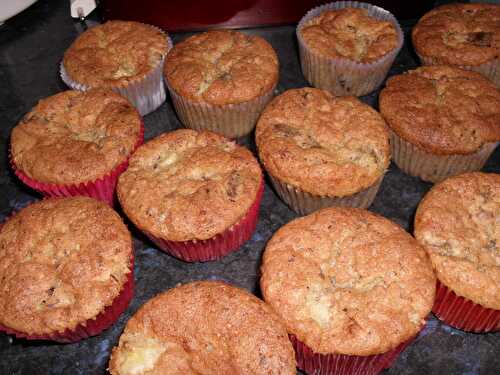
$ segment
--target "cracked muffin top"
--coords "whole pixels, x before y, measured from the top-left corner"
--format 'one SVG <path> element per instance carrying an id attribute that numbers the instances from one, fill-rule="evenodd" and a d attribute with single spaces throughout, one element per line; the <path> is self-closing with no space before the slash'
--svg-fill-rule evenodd
<path id="1" fill-rule="evenodd" d="M 488 308 L 500 310 L 500 174 L 475 172 L 449 178 L 433 187 L 420 203 L 415 218 L 415 237 L 427 250 L 439 280 L 458 295 L 467 298 Z"/>
<path id="2" fill-rule="evenodd" d="M 365 210 L 350 208 L 328 208 L 290 222 L 278 230 L 267 244 L 263 257 L 260 285 L 264 298 L 284 320 L 289 333 L 293 334 L 315 352 L 366 356 L 387 352 L 417 334 L 423 326 L 434 301 L 436 280 L 429 260 L 423 247 L 403 229 L 389 220 Z"/>
<path id="3" fill-rule="evenodd" d="M 101 178 L 127 159 L 140 140 L 142 119 L 134 107 L 123 97 L 107 89 L 93 89 L 86 92 L 69 90 L 41 100 L 21 121 L 11 132 L 11 155 L 16 167 L 31 178 L 44 183 L 65 184 L 74 184 L 91 181 Z"/>
<path id="4" fill-rule="evenodd" d="M 274 87 L 278 81 L 279 67 L 277 55 L 269 43 L 261 37 L 248 35 L 240 32 L 227 30 L 219 30 L 197 34 L 175 45 L 169 54 L 164 69 L 164 74 L 169 85 L 178 95 L 196 102 L 203 102 L 214 105 L 220 105 L 240 103 L 252 100 L 266 93 Z"/>
<path id="5" fill-rule="evenodd" d="M 438 7 L 425 14 L 419 21 L 412 31 L 413 44 L 417 52 L 424 57 L 434 58 L 436 64 L 468 65 L 475 66 L 500 58 L 500 5 L 488 4 L 451 4 Z"/>
<path id="6" fill-rule="evenodd" d="M 66 329 L 72 330 L 78 325 L 96 317 L 119 295 L 131 271 L 132 243 L 131 236 L 118 214 L 105 203 L 85 197 L 47 199 L 30 205 L 12 216 L 0 228 L 0 324 L 12 329 L 28 334 L 39 335 L 62 332 Z"/>
<path id="7" fill-rule="evenodd" d="M 379 20 L 368 15 L 366 9 L 350 8 L 323 11 L 320 15 L 305 22 L 298 32 L 307 47 L 321 56 L 329 58 L 345 58 L 362 63 L 372 63 L 384 56 L 396 48 L 398 44 L 398 34 L 395 27 L 391 22 Z"/>
<path id="8" fill-rule="evenodd" d="M 258 163 L 249 150 L 219 135 L 207 131 L 199 132 L 187 129 L 182 129 L 163 134 L 139 147 L 130 160 L 128 169 L 120 176 L 117 188 L 118 198 L 127 216 L 142 230 L 161 238 L 174 241 L 203 240 L 223 232 L 244 217 L 256 199 L 262 183 L 262 174 Z"/>
<path id="9" fill-rule="evenodd" d="M 392 77 L 387 81 L 386 86 L 380 93 L 379 102 L 380 111 L 389 126 L 397 135 L 427 151 L 436 154 L 467 154 L 477 151 L 484 143 L 500 141 L 500 93 L 491 82 L 477 73 L 447 66 L 426 66 Z"/>
<path id="10" fill-rule="evenodd" d="M 257 374 L 280 375 L 296 375 L 294 352 L 283 323 L 267 304 L 242 289 L 221 282 L 209 281 L 200 281 L 180 286 L 158 295 L 142 306 L 139 310 L 128 322 L 117 346 L 113 350 L 109 366 L 110 373 L 114 375 L 162 374 L 197 375 L 249 375 Z"/>
<path id="11" fill-rule="evenodd" d="M 372 108 L 353 97 L 335 97 L 326 91 L 313 88 L 290 89 L 277 97 L 266 107 L 257 124 L 256 131 L 256 142 L 260 158 L 267 171 L 273 176 L 308 193 L 325 196 L 343 196 L 356 193 L 376 183 L 384 174 L 390 163 L 390 150 L 388 130 L 382 117 Z"/>
<path id="12" fill-rule="evenodd" d="M 158 66 L 167 53 L 170 46 L 164 33 L 155 27 L 137 22 L 113 20 L 91 28 L 81 34 L 65 52 L 63 60 L 64 67 L 68 75 L 72 80 L 90 87 L 113 87 L 126 85 L 130 81 L 139 80 L 143 78 Z"/>

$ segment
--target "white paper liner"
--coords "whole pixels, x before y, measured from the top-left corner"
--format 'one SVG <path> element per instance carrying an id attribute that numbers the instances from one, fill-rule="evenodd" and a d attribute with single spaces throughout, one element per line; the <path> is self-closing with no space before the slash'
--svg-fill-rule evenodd
<path id="1" fill-rule="evenodd" d="M 323 5 L 312 9 L 302 18 L 297 27 L 296 31 L 303 74 L 312 86 L 327 90 L 338 96 L 352 95 L 359 96 L 365 95 L 377 89 L 383 82 L 394 60 L 403 46 L 404 35 L 396 18 L 389 12 L 379 7 L 365 3 L 353 1 L 340 1 Z M 373 63 L 361 63 L 344 58 L 330 58 L 319 55 L 307 47 L 301 35 L 300 31 L 306 22 L 327 10 L 341 9 L 346 7 L 367 9 L 368 15 L 380 20 L 391 22 L 395 27 L 398 37 L 398 43 L 396 48 Z"/>
<path id="2" fill-rule="evenodd" d="M 323 208 L 335 206 L 362 208 L 366 209 L 371 205 L 378 191 L 384 176 L 383 175 L 371 186 L 366 189 L 351 195 L 340 197 L 335 197 L 323 196 L 311 194 L 281 181 L 277 178 L 268 173 L 271 181 L 280 198 L 292 209 L 297 213 L 301 215 L 306 215 Z"/>
<path id="3" fill-rule="evenodd" d="M 159 62 L 157 66 L 149 73 L 145 76 L 126 83 L 115 86 L 109 86 L 109 88 L 127 98 L 142 116 L 152 112 L 158 108 L 166 99 L 166 93 L 163 81 L 163 68 L 166 56 L 173 45 L 170 37 L 154 26 L 148 25 L 153 28 L 160 31 L 164 34 L 167 41 L 167 49 L 166 53 Z M 62 61 L 60 67 L 60 76 L 64 83 L 72 89 L 82 91 L 86 91 L 91 87 L 73 80 L 66 71 Z"/>
<path id="4" fill-rule="evenodd" d="M 473 153 L 464 155 L 459 154 L 445 155 L 434 154 L 427 152 L 416 146 L 406 141 L 391 130 L 391 143 L 393 159 L 397 166 L 408 175 L 419 177 L 423 180 L 435 183 L 439 182 L 448 177 L 468 172 L 477 171 L 481 169 L 497 146 L 499 142 L 486 143 L 477 151 Z"/>

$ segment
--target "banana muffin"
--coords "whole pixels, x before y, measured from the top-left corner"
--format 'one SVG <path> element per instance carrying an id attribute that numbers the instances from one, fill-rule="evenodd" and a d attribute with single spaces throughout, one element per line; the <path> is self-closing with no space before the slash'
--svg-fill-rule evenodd
<path id="1" fill-rule="evenodd" d="M 135 109 L 124 97 L 107 89 L 93 89 L 86 92 L 69 90 L 41 100 L 20 122 L 11 132 L 11 162 L 16 175 L 30 187 L 48 196 L 63 196 L 84 195 L 112 203 L 117 177 L 126 168 L 128 159 L 137 146 L 142 145 L 144 132 L 142 119 Z"/>
<path id="2" fill-rule="evenodd" d="M 438 182 L 449 176 L 481 169 L 500 139 L 500 93 L 491 82 L 477 73 L 448 66 L 426 66 L 389 78 L 379 97 L 379 106 L 382 115 L 391 129 L 391 141 L 394 161 L 404 172 L 430 182 Z"/>
<path id="3" fill-rule="evenodd" d="M 296 350 L 298 366 L 308 374 L 376 374 L 386 367 L 422 329 L 434 302 L 436 279 L 430 262 L 423 247 L 398 225 L 382 217 L 362 209 L 337 207 L 324 209 L 302 218 L 295 219 L 278 230 L 267 244 L 263 257 L 260 285 L 265 301 L 269 303 L 284 321 Z"/>
<path id="4" fill-rule="evenodd" d="M 430 11 L 422 17 L 412 31 L 412 38 L 414 47 L 423 65 L 440 65 L 445 64 L 479 72 L 492 81 L 496 86 L 500 88 L 500 4 L 460 4 L 456 3 L 441 6 Z"/>
<path id="5" fill-rule="evenodd" d="M 128 322 L 117 346 L 113 350 L 108 369 L 112 375 L 128 375 L 151 374 L 247 375 L 254 374 L 295 375 L 295 361 L 293 349 L 288 339 L 286 330 L 282 322 L 269 306 L 246 291 L 221 282 L 209 281 L 199 281 L 180 286 L 158 295 L 146 303 Z"/>
<path id="6" fill-rule="evenodd" d="M 228 30 L 217 30 L 197 34 L 175 45 L 169 55 L 164 71 L 165 78 L 177 113 L 181 121 L 186 127 L 201 130 L 210 130 L 232 138 L 243 136 L 251 132 L 262 110 L 272 97 L 279 75 L 279 63 L 276 53 L 269 43 L 261 37 Z"/>
<path id="7" fill-rule="evenodd" d="M 101 87 L 109 88 L 127 97 L 142 115 L 152 112 L 164 102 L 166 97 L 162 74 L 165 57 L 172 45 L 169 37 L 158 28 L 137 22 L 112 20 L 100 25 L 90 28 L 80 35 L 66 51 L 61 66 L 61 76 L 64 82 L 71 88 L 84 91 L 90 88 Z"/>
<path id="8" fill-rule="evenodd" d="M 415 219 L 415 237 L 427 250 L 438 278 L 438 288 L 434 313 L 447 324 L 467 331 L 482 332 L 500 330 L 500 174 L 473 172 L 449 178 L 432 188 L 419 205 Z"/>
<path id="9" fill-rule="evenodd" d="M 119 200 L 126 215 L 162 249 L 177 257 L 187 261 L 200 261 L 211 260 L 221 257 L 238 248 L 251 237 L 256 225 L 263 188 L 262 172 L 257 161 L 249 150 L 217 134 L 205 131 L 201 132 L 188 129 L 182 129 L 163 134 L 140 147 L 131 158 L 129 167 L 119 179 L 117 190 Z"/>
<path id="10" fill-rule="evenodd" d="M 0 228 L 0 330 L 23 338 L 72 342 L 97 334 L 110 326 L 126 308 L 133 295 L 133 250 L 131 236 L 119 215 L 104 203 L 87 197 L 72 197 L 47 199 L 30 205 L 10 217 Z"/>
<path id="11" fill-rule="evenodd" d="M 389 134 L 383 118 L 372 108 L 353 97 L 335 97 L 327 91 L 313 88 L 290 89 L 274 99 L 266 108 L 260 118 L 256 130 L 256 142 L 260 159 L 280 197 L 294 210 L 300 214 L 306 214 L 323 207 L 332 206 L 352 206 L 365 208 L 371 205 L 390 162 Z"/>

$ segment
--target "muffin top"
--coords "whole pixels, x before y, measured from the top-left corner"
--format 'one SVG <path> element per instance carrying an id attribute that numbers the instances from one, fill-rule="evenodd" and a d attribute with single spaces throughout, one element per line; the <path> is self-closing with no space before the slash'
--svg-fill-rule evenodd
<path id="1" fill-rule="evenodd" d="M 240 32 L 227 30 L 218 30 L 197 34 L 175 45 L 168 56 L 168 60 L 164 68 L 164 74 L 169 85 L 175 92 L 185 98 L 198 102 L 202 102 L 214 105 L 220 105 L 240 103 L 254 99 L 271 90 L 278 81 L 279 67 L 278 58 L 274 50 L 268 42 L 261 37 L 248 35 Z"/>
<path id="2" fill-rule="evenodd" d="M 367 14 L 367 10 L 356 8 L 344 8 L 336 10 L 327 10 L 305 22 L 299 29 L 299 35 L 307 46 L 315 53 L 328 58 L 345 58 L 362 63 L 372 63 L 384 56 L 396 48 L 398 44 L 398 34 L 395 27 L 391 22 L 379 20 Z"/>
<path id="3" fill-rule="evenodd" d="M 363 356 L 383 353 L 416 335 L 425 323 L 425 318 L 431 310 L 434 300 L 436 280 L 429 260 L 422 246 L 399 226 L 384 218 L 365 210 L 350 208 L 328 208 L 290 222 L 276 232 L 265 249 L 260 283 L 264 298 L 284 320 L 288 330 L 315 352 L 327 354 L 332 353 Z"/>
<path id="4" fill-rule="evenodd" d="M 460 4 L 456 3 L 438 7 L 425 14 L 419 21 L 412 31 L 413 44 L 418 54 L 436 59 L 437 64 L 468 65 L 475 66 L 496 59 L 500 58 L 500 6 L 492 4 Z"/>
<path id="5" fill-rule="evenodd" d="M 489 308 L 500 310 L 500 174 L 473 172 L 449 178 L 433 187 L 420 203 L 415 217 L 415 236 L 420 243 L 425 246 L 440 281 L 457 294 Z"/>
<path id="6" fill-rule="evenodd" d="M 390 162 L 390 150 L 388 130 L 383 119 L 377 112 L 354 97 L 335 97 L 326 91 L 313 88 L 290 89 L 274 99 L 266 108 L 259 119 L 256 129 L 256 140 L 260 158 L 266 169 L 270 174 L 289 184 L 297 187 L 312 194 L 327 196 L 344 196 L 358 192 L 374 184 L 384 173 Z"/>
<path id="7" fill-rule="evenodd" d="M 40 182 L 60 184 L 74 184 L 91 181 L 101 178 L 127 159 L 141 139 L 142 119 L 134 107 L 122 96 L 106 89 L 93 89 L 86 92 L 69 90 L 42 100 L 29 112 L 13 130 L 11 136 L 11 154 L 16 167 L 30 177 Z"/>
<path id="8" fill-rule="evenodd" d="M 78 325 L 96 317 L 119 295 L 131 271 L 132 243 L 131 236 L 118 214 L 105 203 L 85 197 L 47 199 L 30 205 L 9 218 L 0 229 L 0 324 L 21 332 L 34 335 L 62 332 L 66 329 L 72 330 Z"/>
<path id="9" fill-rule="evenodd" d="M 63 60 L 64 67 L 68 75 L 72 80 L 90 87 L 113 87 L 126 85 L 128 82 L 141 79 L 157 67 L 170 48 L 165 34 L 155 27 L 137 22 L 113 20 L 91 28 L 81 34 L 65 52 Z"/>
<path id="10" fill-rule="evenodd" d="M 255 201 L 262 182 L 262 174 L 258 163 L 249 150 L 217 134 L 206 131 L 200 132 L 186 129 L 182 129 L 163 134 L 140 147 L 130 159 L 129 168 L 120 176 L 117 188 L 118 198 L 127 216 L 142 230 L 161 238 L 174 241 L 199 240 L 207 239 L 228 229 L 245 215 Z"/>
<path id="11" fill-rule="evenodd" d="M 484 143 L 500 141 L 500 93 L 491 82 L 477 73 L 447 66 L 426 66 L 389 78 L 379 97 L 379 105 L 381 113 L 392 130 L 404 139 L 431 153 L 440 154 L 467 154 L 477 151 Z"/>
<path id="12" fill-rule="evenodd" d="M 282 322 L 267 304 L 245 291 L 221 282 L 201 281 L 180 286 L 158 295 L 144 305 L 139 310 L 128 322 L 117 346 L 113 350 L 109 366 L 110 374 L 117 375 L 160 374 L 204 375 L 212 374 L 225 375 L 268 374 L 283 375 L 296 373 L 295 366 L 294 352 Z"/>

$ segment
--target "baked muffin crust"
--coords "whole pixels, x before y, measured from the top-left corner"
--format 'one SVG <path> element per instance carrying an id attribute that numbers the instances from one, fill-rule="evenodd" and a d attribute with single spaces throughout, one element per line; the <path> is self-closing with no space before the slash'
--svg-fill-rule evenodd
<path id="1" fill-rule="evenodd" d="M 328 10 L 306 22 L 299 31 L 306 45 L 316 53 L 325 57 L 332 58 L 342 57 L 362 63 L 371 63 L 379 59 L 397 47 L 398 39 L 396 29 L 391 22 L 378 20 L 368 15 L 366 9 L 350 8 L 345 8 L 336 10 Z"/>
<path id="2" fill-rule="evenodd" d="M 365 210 L 350 208 L 326 208 L 305 217 L 294 220 L 278 230 L 267 245 L 263 257 L 261 287 L 264 298 L 284 320 L 288 330 L 315 352 L 326 354 L 330 353 L 365 356 L 387 352 L 418 333 L 433 305 L 436 281 L 431 264 L 422 246 L 400 227 L 388 220 Z"/>
<path id="3" fill-rule="evenodd" d="M 405 140 L 429 152 L 436 154 L 468 154 L 477 151 L 484 143 L 500 141 L 500 93 L 491 82 L 477 73 L 447 66 L 425 66 L 390 78 L 380 95 L 379 104 L 381 113 L 392 130 Z"/>
<path id="4" fill-rule="evenodd" d="M 66 51 L 63 60 L 64 68 L 71 79 L 89 87 L 114 87 L 126 84 L 131 81 L 141 79 L 157 67 L 168 51 L 166 35 L 158 29 L 149 25 L 136 22 L 112 20 L 89 29 L 80 35 Z"/>
<path id="5" fill-rule="evenodd" d="M 46 183 L 65 184 L 74 184 L 91 181 L 101 178 L 127 159 L 139 141 L 142 119 L 132 105 L 120 95 L 105 89 L 93 89 L 86 92 L 69 90 L 41 100 L 21 121 L 12 131 L 11 140 L 11 154 L 16 167 L 35 180 Z"/>
<path id="6" fill-rule="evenodd" d="M 113 302 L 120 293 L 131 271 L 132 241 L 130 234 L 119 216 L 105 203 L 86 197 L 47 199 L 30 205 L 7 220 L 0 229 L 0 324 L 15 330 L 30 334 L 48 334 L 73 329 L 78 325 L 94 318 Z"/>
<path id="7" fill-rule="evenodd" d="M 374 110 L 353 97 L 335 97 L 326 91 L 313 88 L 290 89 L 274 99 L 263 112 L 256 127 L 256 141 L 260 158 L 266 169 L 270 174 L 309 193 L 324 196 L 344 196 L 358 192 L 372 185 L 382 177 L 390 162 L 390 150 L 388 130 L 382 117 Z"/>
<path id="8" fill-rule="evenodd" d="M 118 346 L 113 349 L 109 367 L 110 373 L 114 375 L 151 374 L 216 374 L 220 375 L 271 374 L 296 374 L 294 353 L 285 328 L 282 322 L 269 306 L 244 290 L 220 282 L 202 281 L 191 283 L 172 289 L 157 296 L 145 304 L 128 322 Z"/>
<path id="9" fill-rule="evenodd" d="M 120 176 L 117 188 L 118 197 L 127 216 L 142 230 L 161 238 L 174 241 L 201 240 L 208 239 L 228 229 L 243 217 L 255 200 L 262 180 L 262 175 L 259 165 L 249 150 L 217 134 L 205 131 L 201 132 L 186 129 L 182 129 L 163 134 L 140 147 L 130 159 L 128 169 Z"/>
<path id="10" fill-rule="evenodd" d="M 452 177 L 433 187 L 419 205 L 415 220 L 415 237 L 427 250 L 439 280 L 457 294 L 489 308 L 500 310 L 500 174 L 475 172 Z"/>
<path id="11" fill-rule="evenodd" d="M 493 4 L 451 4 L 438 7 L 425 14 L 419 21 L 412 31 L 413 44 L 417 52 L 421 55 L 434 58 L 438 64 L 465 65 L 476 66 L 500 57 L 500 6 Z"/>
<path id="12" fill-rule="evenodd" d="M 195 35 L 175 45 L 168 55 L 168 60 L 164 68 L 164 74 L 169 85 L 175 92 L 185 98 L 198 102 L 203 102 L 214 105 L 220 105 L 242 103 L 256 98 L 271 90 L 278 81 L 279 65 L 276 53 L 269 43 L 261 37 L 248 35 L 240 32 L 227 30 L 216 30 Z"/>

